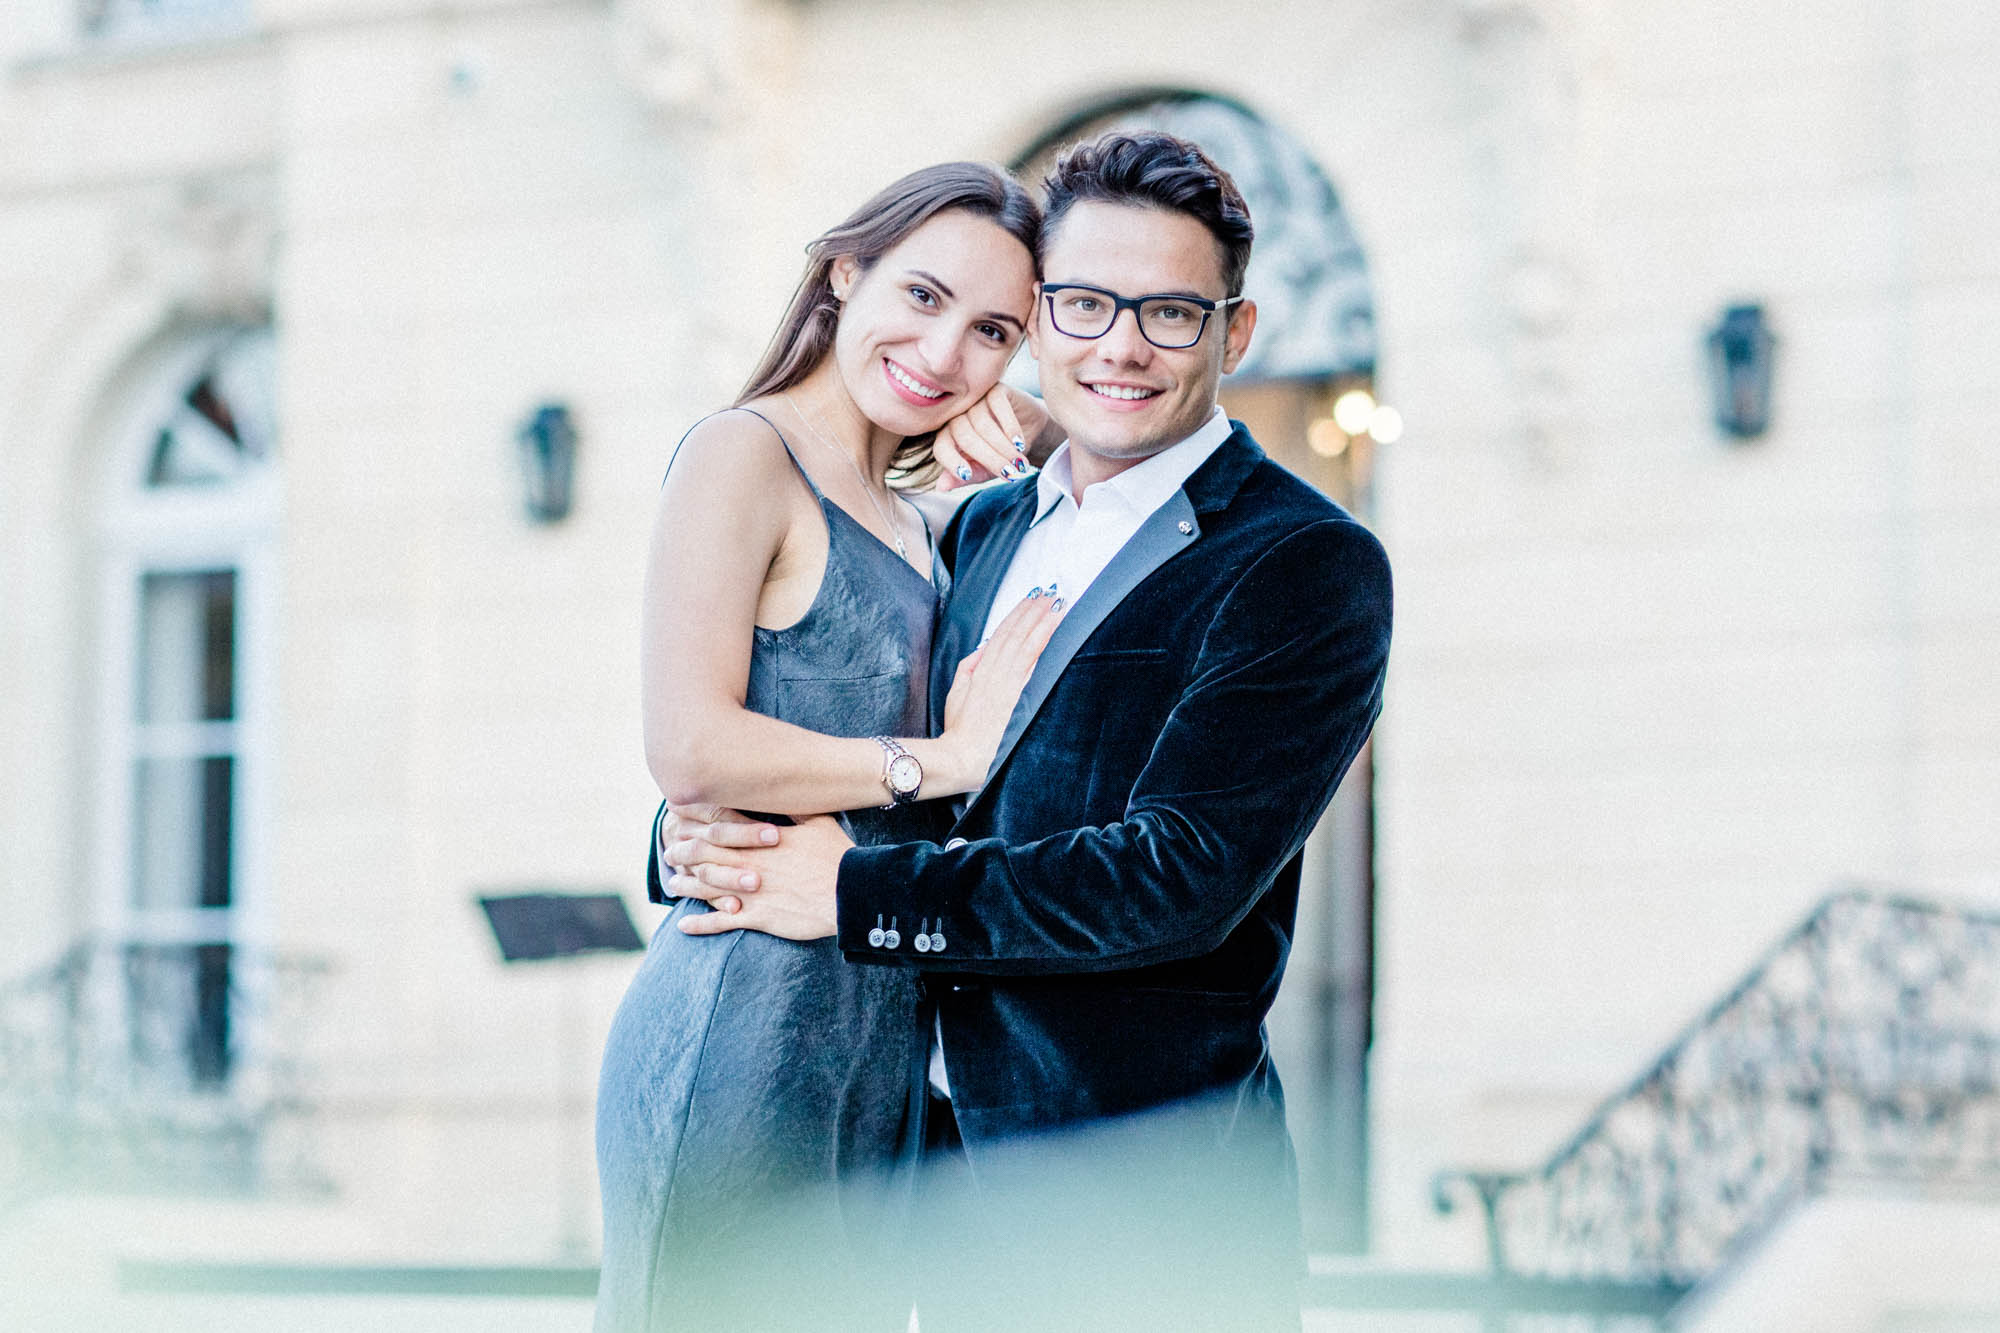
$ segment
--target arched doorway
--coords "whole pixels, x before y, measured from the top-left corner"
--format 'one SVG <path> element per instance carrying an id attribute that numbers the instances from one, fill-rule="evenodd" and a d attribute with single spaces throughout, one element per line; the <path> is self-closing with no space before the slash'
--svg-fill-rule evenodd
<path id="1" fill-rule="evenodd" d="M 1302 146 L 1238 101 L 1185 90 L 1148 88 L 1111 96 L 1059 121 L 1014 156 L 1012 168 L 1033 184 L 1064 146 L 1113 128 L 1154 127 L 1198 142 L 1234 177 L 1250 209 L 1257 236 L 1244 290 L 1260 308 L 1255 340 L 1241 367 L 1224 382 L 1220 398 L 1229 415 L 1244 422 L 1271 456 L 1365 518 L 1374 449 L 1394 436 L 1399 420 L 1373 400 L 1376 349 L 1374 309 L 1364 258 L 1331 183 Z M 1307 849 L 1298 925 L 1285 983 L 1270 1025 L 1300 1159 L 1303 1213 L 1309 1244 L 1317 1251 L 1357 1252 L 1367 1249 L 1368 1115 L 1367 1082 L 1373 995 L 1373 766 L 1364 749 Z"/>

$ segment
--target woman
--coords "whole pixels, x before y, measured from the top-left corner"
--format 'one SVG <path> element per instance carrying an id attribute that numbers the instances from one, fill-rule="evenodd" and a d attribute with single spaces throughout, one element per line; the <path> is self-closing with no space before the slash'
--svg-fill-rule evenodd
<path id="1" fill-rule="evenodd" d="M 940 736 L 929 737 L 928 650 L 944 576 L 922 516 L 887 483 L 927 465 L 927 438 L 957 418 L 1014 421 L 997 385 L 1032 313 L 1039 209 L 1016 181 L 982 164 L 927 167 L 896 182 L 810 246 L 808 269 L 775 339 L 734 408 L 697 423 L 675 451 L 657 512 L 646 587 L 643 669 L 648 763 L 669 800 L 802 814 L 836 810 L 859 843 L 918 836 L 907 801 L 969 792 L 982 781 L 1016 698 L 1061 609 L 1055 597 L 1026 600 L 954 679 Z M 807 945 L 750 933 L 690 938 L 675 923 L 707 905 L 683 900 L 656 935 L 608 1037 L 598 1103 L 598 1148 L 606 1227 L 597 1328 L 903 1328 L 909 1276 L 888 1270 L 910 1107 L 924 1053 L 916 980 L 905 970 L 849 966 L 830 939 Z"/>

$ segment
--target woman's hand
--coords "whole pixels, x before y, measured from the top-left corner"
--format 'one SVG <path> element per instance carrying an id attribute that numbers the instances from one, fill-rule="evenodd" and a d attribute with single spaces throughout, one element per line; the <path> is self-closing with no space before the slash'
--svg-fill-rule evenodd
<path id="1" fill-rule="evenodd" d="M 751 820 L 738 811 L 711 804 L 669 805 L 659 822 L 657 857 L 662 865 L 676 867 L 680 876 L 699 876 L 707 887 L 723 896 L 700 894 L 718 911 L 735 913 L 742 905 L 729 891 L 755 889 L 758 881 L 754 872 L 676 858 L 675 847 L 699 845 L 738 849 L 777 845 L 780 832 L 775 825 Z"/>
<path id="2" fill-rule="evenodd" d="M 1029 447 L 1048 429 L 1049 418 L 1038 399 L 998 383 L 984 397 L 939 429 L 932 450 L 942 470 L 935 489 L 942 491 L 1002 476 L 1022 477 L 1030 471 Z"/>
<path id="3" fill-rule="evenodd" d="M 1009 612 L 986 643 L 959 664 L 945 706 L 945 728 L 936 741 L 951 758 L 952 784 L 956 791 L 971 791 L 983 784 L 1020 695 L 1060 620 L 1065 603 L 1054 588 L 1037 588 Z"/>

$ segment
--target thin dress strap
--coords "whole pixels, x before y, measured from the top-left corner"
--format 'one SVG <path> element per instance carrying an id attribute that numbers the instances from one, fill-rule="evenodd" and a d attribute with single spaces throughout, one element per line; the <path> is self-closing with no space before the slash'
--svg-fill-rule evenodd
<path id="1" fill-rule="evenodd" d="M 826 497 L 797 458 L 782 431 L 767 417 L 755 409 L 747 407 L 733 408 L 755 416 L 769 426 L 780 442 L 792 464 L 817 499 L 824 500 Z"/>

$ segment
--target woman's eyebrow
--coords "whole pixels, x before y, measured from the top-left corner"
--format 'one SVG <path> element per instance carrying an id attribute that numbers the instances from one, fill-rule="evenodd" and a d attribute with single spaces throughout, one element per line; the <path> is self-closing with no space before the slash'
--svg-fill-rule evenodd
<path id="1" fill-rule="evenodd" d="M 956 299 L 956 294 L 945 284 L 934 275 L 924 270 L 907 270 L 907 276 L 921 278 L 947 299 Z M 988 311 L 981 317 L 1013 325 L 1018 330 L 1025 330 L 1025 324 L 1018 316 L 999 311 Z"/>

